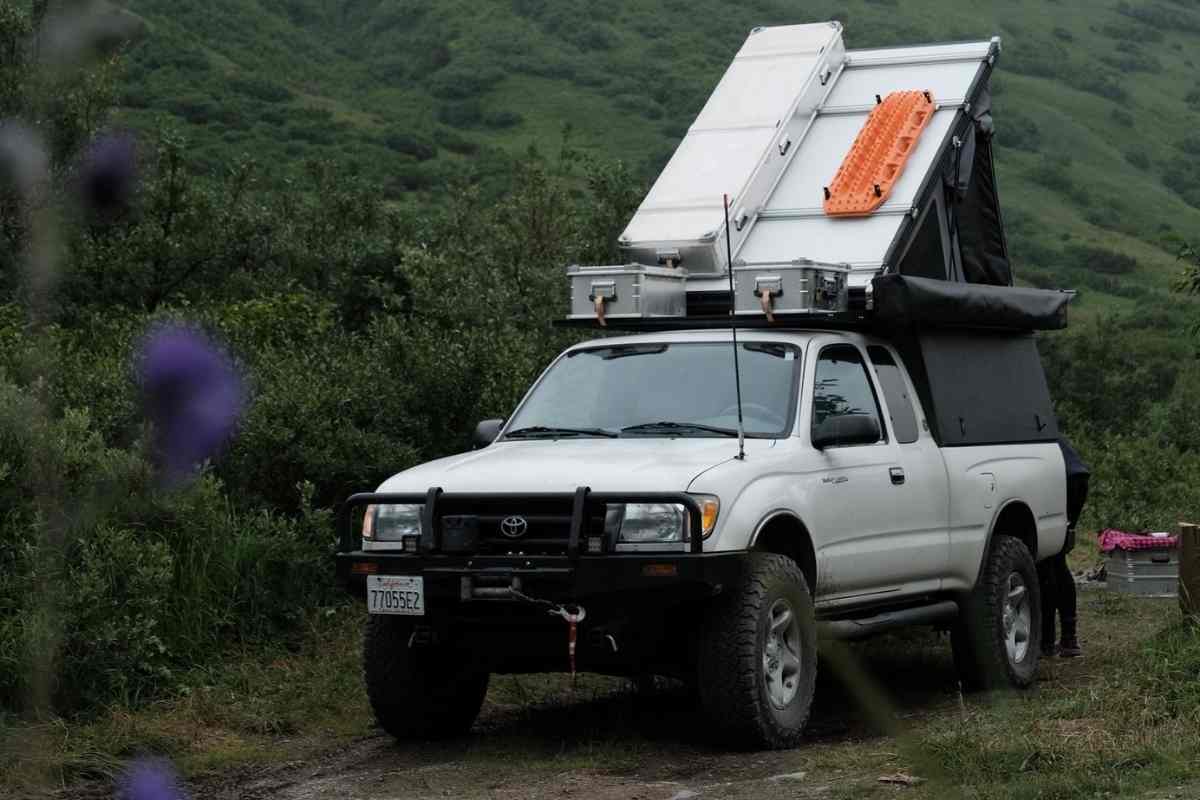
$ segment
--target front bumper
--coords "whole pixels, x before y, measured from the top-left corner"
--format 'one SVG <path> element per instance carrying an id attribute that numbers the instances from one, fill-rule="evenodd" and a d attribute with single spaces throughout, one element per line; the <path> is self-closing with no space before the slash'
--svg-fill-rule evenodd
<path id="1" fill-rule="evenodd" d="M 461 555 L 430 555 L 380 551 L 354 551 L 337 554 L 337 572 L 340 583 L 352 592 L 362 592 L 367 574 L 423 576 L 427 598 L 445 601 L 467 602 L 514 598 L 497 590 L 517 588 L 522 594 L 561 603 L 594 600 L 618 603 L 622 596 L 643 592 L 712 596 L 739 578 L 746 553 L 646 553 L 569 557 L 484 557 Z"/>
<path id="2" fill-rule="evenodd" d="M 598 672 L 674 674 L 685 668 L 706 603 L 740 580 L 746 561 L 746 552 L 703 553 L 700 508 L 695 499 L 686 494 L 592 493 L 586 487 L 565 495 L 444 494 L 436 487 L 423 495 L 401 494 L 355 495 L 343 506 L 339 529 L 340 551 L 335 559 L 338 578 L 347 591 L 363 595 L 368 575 L 420 576 L 423 580 L 426 615 L 403 618 L 395 623 L 413 627 L 412 642 L 445 645 L 469 653 L 474 662 L 494 672 L 530 672 L 564 670 L 565 622 L 551 611 L 559 607 L 583 608 L 587 615 L 579 625 L 579 668 Z M 482 553 L 456 532 L 472 507 L 506 506 L 510 501 L 516 506 L 533 502 L 559 504 L 570 510 L 569 527 L 553 554 Z M 691 536 L 686 552 L 615 552 L 615 541 L 597 542 L 596 520 L 603 521 L 603 504 L 630 502 L 679 502 L 689 511 Z M 419 503 L 425 503 L 421 539 L 417 552 L 361 550 L 351 524 L 353 507 L 377 503 Z M 601 552 L 585 552 L 599 543 Z"/>

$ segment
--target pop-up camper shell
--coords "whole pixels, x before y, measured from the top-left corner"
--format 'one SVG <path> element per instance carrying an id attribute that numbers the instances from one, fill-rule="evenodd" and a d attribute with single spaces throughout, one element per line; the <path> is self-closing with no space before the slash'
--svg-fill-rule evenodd
<path id="1" fill-rule="evenodd" d="M 1054 440 L 1058 433 L 1046 383 L 1031 331 L 1064 328 L 1070 292 L 1014 287 L 996 186 L 989 80 L 1000 51 L 1000 40 L 846 51 L 839 22 L 754 29 L 618 241 L 625 265 L 568 267 L 571 309 L 565 324 L 637 331 L 714 327 L 793 328 L 832 327 L 861 329 L 892 339 L 910 368 L 939 444 L 946 446 Z"/>

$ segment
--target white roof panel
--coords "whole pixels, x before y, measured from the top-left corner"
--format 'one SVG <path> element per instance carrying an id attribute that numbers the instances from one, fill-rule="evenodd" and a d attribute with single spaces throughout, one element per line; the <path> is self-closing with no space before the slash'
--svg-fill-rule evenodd
<path id="1" fill-rule="evenodd" d="M 824 107 L 827 111 L 849 106 L 874 106 L 876 94 L 885 98 L 890 92 L 917 90 L 930 92 L 935 103 L 962 103 L 982 65 L 978 60 L 924 63 L 908 66 L 895 65 L 866 67 L 846 67 Z"/>
<path id="2" fill-rule="evenodd" d="M 850 283 L 861 283 L 883 264 L 930 171 L 937 167 L 942 147 L 995 44 L 984 42 L 847 52 L 845 65 L 813 122 L 734 257 L 749 263 L 784 263 L 804 258 L 819 262 L 848 263 L 863 270 Z M 829 186 L 877 101 L 893 91 L 929 91 L 939 107 L 921 135 L 883 207 L 867 217 L 827 217 L 823 211 L 824 187 Z"/>
<path id="3" fill-rule="evenodd" d="M 820 209 L 823 201 L 823 187 L 828 186 L 868 116 L 866 112 L 858 114 L 842 114 L 819 117 L 811 129 L 802 147 L 787 169 L 768 202 L 767 211 L 781 211 L 787 209 Z M 919 140 L 901 176 L 895 184 L 887 205 L 911 206 L 927 172 L 937 157 L 938 150 L 955 119 L 957 109 L 945 109 L 936 112 Z"/>
<path id="4" fill-rule="evenodd" d="M 768 159 L 773 140 L 802 107 L 812 108 L 813 84 L 822 90 L 834 65 L 839 65 L 845 49 L 841 44 L 841 25 L 835 22 L 753 29 L 622 235 L 622 242 L 634 247 L 655 242 L 700 242 L 724 223 L 723 194 L 738 202 Z M 647 257 L 640 250 L 634 256 Z"/>
<path id="5" fill-rule="evenodd" d="M 785 263 L 804 258 L 819 262 L 878 266 L 881 259 L 881 247 L 886 248 L 898 230 L 903 215 L 877 213 L 872 216 L 852 219 L 815 215 L 792 219 L 777 219 L 765 218 L 759 221 L 738 256 L 748 263 L 772 262 Z"/>

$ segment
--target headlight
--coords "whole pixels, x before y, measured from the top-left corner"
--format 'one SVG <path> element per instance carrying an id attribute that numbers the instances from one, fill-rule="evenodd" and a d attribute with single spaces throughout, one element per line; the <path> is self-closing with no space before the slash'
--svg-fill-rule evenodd
<path id="1" fill-rule="evenodd" d="M 651 504 L 626 504 L 619 532 L 619 541 L 634 543 L 684 542 L 687 526 L 687 517 L 685 509 L 681 505 L 649 503 Z"/>
<path id="2" fill-rule="evenodd" d="M 654 549 L 654 545 L 680 545 L 666 549 L 683 549 L 689 539 L 690 517 L 685 507 L 679 504 L 663 503 L 632 503 L 623 505 L 610 505 L 606 517 L 605 527 L 609 534 L 616 532 L 619 550 Z M 695 495 L 701 507 L 702 535 L 706 539 L 714 530 L 719 509 L 719 498 L 709 495 Z"/>
<path id="3" fill-rule="evenodd" d="M 419 536 L 421 532 L 421 520 L 423 504 L 388 504 L 367 506 L 363 523 L 363 538 L 375 541 L 400 541 L 407 536 Z"/>

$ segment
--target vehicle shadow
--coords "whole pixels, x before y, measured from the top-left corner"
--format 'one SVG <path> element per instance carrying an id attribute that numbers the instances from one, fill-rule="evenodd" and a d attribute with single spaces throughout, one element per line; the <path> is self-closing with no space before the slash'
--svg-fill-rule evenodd
<path id="1" fill-rule="evenodd" d="M 519 753 L 521 758 L 602 755 L 607 762 L 647 750 L 677 754 L 725 752 L 728 748 L 715 743 L 699 711 L 697 694 L 680 684 L 646 695 L 636 692 L 629 681 L 582 675 L 573 691 L 566 675 L 502 676 L 494 678 L 487 705 L 470 735 L 450 742 L 421 744 L 418 758 L 436 761 L 443 757 L 462 758 L 466 753 L 485 758 Z M 880 719 L 917 718 L 958 703 L 957 681 L 947 639 L 925 631 L 908 631 L 844 648 L 888 707 L 865 708 L 854 682 L 836 674 L 831 662 L 823 658 L 806 738 L 809 743 L 834 744 L 875 738 L 886 734 Z M 412 744 L 395 746 L 412 754 Z"/>

